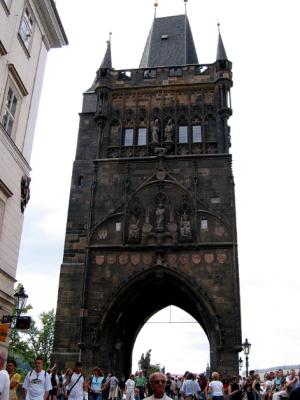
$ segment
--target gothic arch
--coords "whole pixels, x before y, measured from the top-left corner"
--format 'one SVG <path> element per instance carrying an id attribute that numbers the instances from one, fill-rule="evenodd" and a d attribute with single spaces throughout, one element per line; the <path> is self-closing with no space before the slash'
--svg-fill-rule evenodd
<path id="1" fill-rule="evenodd" d="M 114 349 L 110 355 L 111 364 L 106 367 L 113 370 L 119 369 L 129 373 L 131 369 L 131 359 L 133 347 L 138 334 L 147 320 L 158 311 L 171 304 L 179 307 L 193 316 L 203 329 L 207 336 L 210 343 L 211 352 L 215 354 L 222 349 L 223 339 L 221 318 L 217 315 L 212 300 L 204 290 L 193 282 L 186 274 L 163 263 L 154 265 L 148 269 L 128 277 L 125 283 L 112 294 L 105 308 L 100 309 L 100 319 L 97 329 L 95 344 L 97 350 L 94 354 L 95 363 L 100 357 L 102 345 L 110 349 Z"/>

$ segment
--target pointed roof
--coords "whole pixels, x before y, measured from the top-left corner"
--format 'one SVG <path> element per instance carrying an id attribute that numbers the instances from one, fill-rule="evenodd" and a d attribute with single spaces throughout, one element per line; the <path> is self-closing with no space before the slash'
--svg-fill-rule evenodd
<path id="1" fill-rule="evenodd" d="M 107 42 L 107 47 L 105 55 L 101 64 L 100 68 L 107 68 L 111 69 L 112 67 L 111 50 L 111 42 L 109 39 Z"/>
<path id="2" fill-rule="evenodd" d="M 222 39 L 220 31 L 219 32 L 218 44 L 217 51 L 217 55 L 216 59 L 217 61 L 224 60 L 228 60 L 227 57 L 224 45 Z"/>
<path id="3" fill-rule="evenodd" d="M 179 16 L 174 16 L 159 18 L 155 18 L 152 25 L 144 50 L 140 64 L 140 68 L 148 68 L 162 66 L 179 66 L 189 64 L 198 64 L 198 59 L 189 22 L 186 15 L 177 15 Z"/>

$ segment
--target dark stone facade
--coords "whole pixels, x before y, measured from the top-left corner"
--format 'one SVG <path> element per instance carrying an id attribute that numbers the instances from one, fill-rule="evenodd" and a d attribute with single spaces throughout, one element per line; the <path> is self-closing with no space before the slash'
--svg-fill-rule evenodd
<path id="1" fill-rule="evenodd" d="M 80 357 L 87 367 L 98 365 L 126 376 L 131 368 L 131 356 L 135 340 L 144 323 L 154 313 L 171 304 L 179 307 L 191 314 L 206 332 L 210 344 L 211 368 L 230 374 L 238 374 L 238 353 L 241 349 L 241 327 L 234 189 L 230 153 L 230 129 L 226 123 L 231 114 L 230 89 L 232 85 L 231 64 L 228 60 L 206 65 L 189 65 L 174 68 L 168 67 L 119 71 L 100 67 L 93 87 L 85 93 L 80 121 L 76 158 L 74 163 L 63 261 L 60 278 L 53 359 L 61 366 L 70 366 Z"/>

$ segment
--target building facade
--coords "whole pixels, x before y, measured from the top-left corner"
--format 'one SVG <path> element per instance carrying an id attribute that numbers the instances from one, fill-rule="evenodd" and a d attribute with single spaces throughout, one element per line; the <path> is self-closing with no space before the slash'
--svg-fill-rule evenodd
<path id="1" fill-rule="evenodd" d="M 14 287 L 23 220 L 23 213 L 29 199 L 30 169 L 30 159 L 38 108 L 47 54 L 50 49 L 65 46 L 68 42 L 53 0 L 0 0 L 0 319 L 4 315 L 11 315 L 13 304 Z M 7 348 L 7 342 L 0 344 Z"/>
<path id="2" fill-rule="evenodd" d="M 61 269 L 57 309 L 53 360 L 62 366 L 68 366 L 80 359 L 89 367 L 100 364 L 104 369 L 126 376 L 131 370 L 132 349 L 138 333 L 148 318 L 161 309 L 172 304 L 191 314 L 203 328 L 209 340 L 211 369 L 230 374 L 238 374 L 238 353 L 241 349 L 241 327 L 234 188 L 230 151 L 230 128 L 227 121 L 231 115 L 230 90 L 232 83 L 231 63 L 227 58 L 223 43 L 219 34 L 216 63 L 199 65 L 187 15 L 154 19 L 139 68 L 131 70 L 116 70 L 112 68 L 110 41 L 93 85 L 84 95 L 71 188 L 63 262 Z"/>

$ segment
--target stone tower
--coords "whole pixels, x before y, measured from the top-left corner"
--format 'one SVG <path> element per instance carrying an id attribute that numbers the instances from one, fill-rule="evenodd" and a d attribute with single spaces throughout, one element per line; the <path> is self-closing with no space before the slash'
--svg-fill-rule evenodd
<path id="1" fill-rule="evenodd" d="M 212 64 L 199 65 L 187 15 L 154 19 L 139 68 L 131 70 L 116 70 L 112 68 L 110 41 L 92 87 L 84 93 L 76 155 L 73 170 L 63 263 L 61 267 L 53 358 L 58 364 L 67 366 L 80 358 L 87 367 L 97 365 L 125 376 L 130 372 L 132 351 L 136 337 L 143 325 L 152 314 L 171 304 L 180 307 L 194 317 L 204 329 L 210 344 L 211 369 L 228 374 L 238 373 L 238 353 L 241 349 L 240 303 L 234 189 L 230 152 L 230 129 L 227 122 L 231 115 L 230 90 L 232 83 L 231 62 L 228 61 L 220 34 L 216 61 Z"/>

